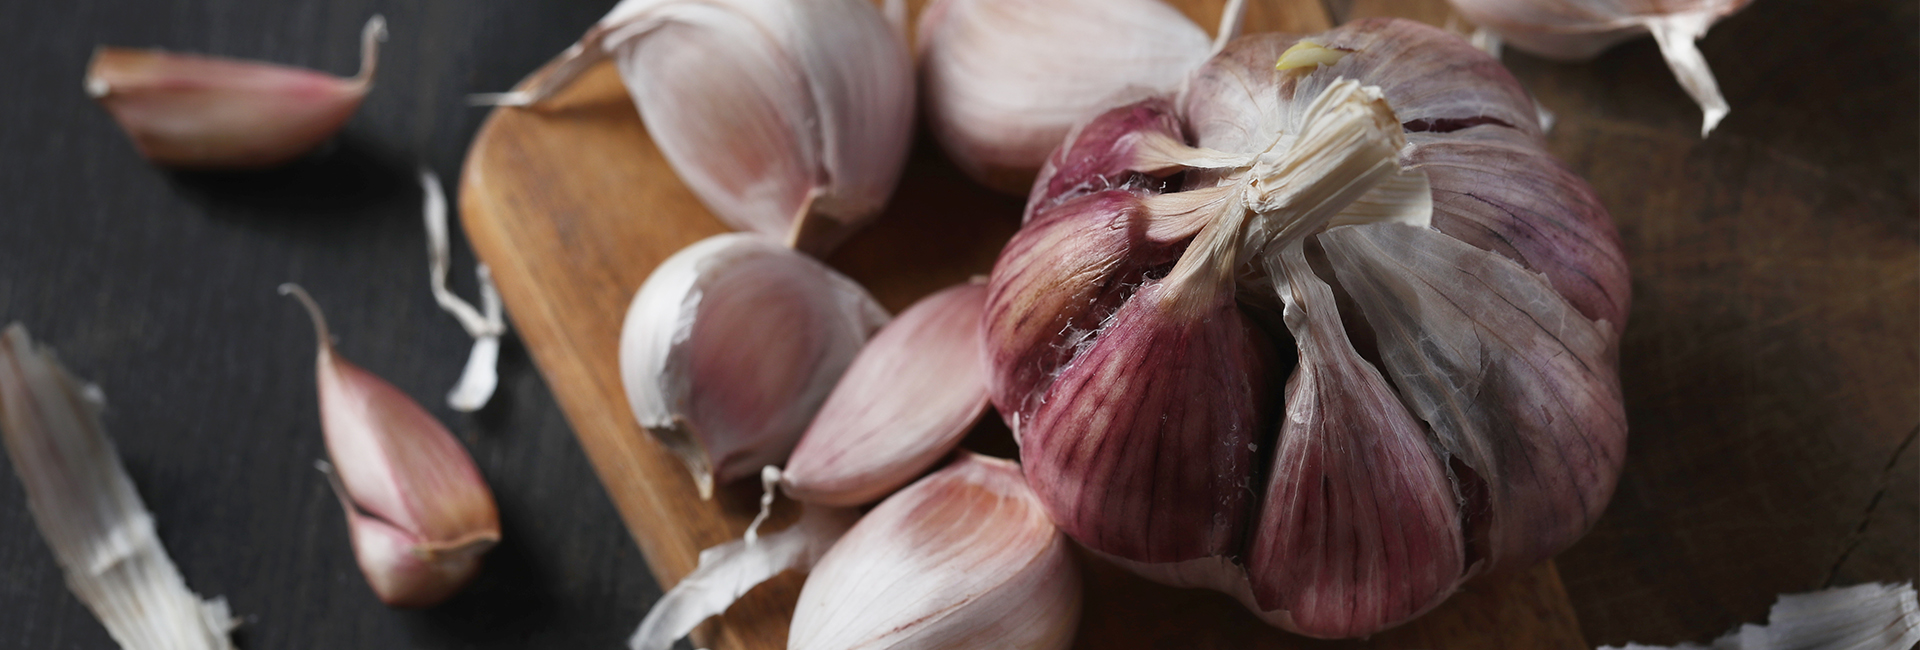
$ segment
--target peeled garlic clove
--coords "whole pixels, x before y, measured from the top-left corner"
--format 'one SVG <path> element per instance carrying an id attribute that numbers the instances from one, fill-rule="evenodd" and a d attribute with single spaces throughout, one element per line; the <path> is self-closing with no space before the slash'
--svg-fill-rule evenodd
<path id="1" fill-rule="evenodd" d="M 858 284 L 821 263 L 756 234 L 736 233 L 709 237 L 673 255 L 655 269 L 637 293 L 625 319 L 620 346 L 621 377 L 637 421 L 685 462 L 703 498 L 711 496 L 714 485 L 758 474 L 762 467 L 783 462 L 868 337 L 888 320 L 886 312 Z"/>
<path id="2" fill-rule="evenodd" d="M 914 81 L 907 52 L 900 36 L 868 0 L 624 0 L 602 19 L 532 88 L 496 98 L 506 104 L 534 104 L 552 95 L 598 61 L 613 58 L 652 138 L 679 176 L 715 215 L 731 227 L 785 238 L 792 247 L 823 254 L 880 213 L 898 180 L 911 138 Z"/>
<path id="3" fill-rule="evenodd" d="M 1175 9 L 1159 0 L 937 0 L 923 12 L 916 32 L 928 123 L 946 151 L 967 174 L 993 189 L 1012 194 L 1025 194 L 1048 155 L 1073 127 L 1108 108 L 1169 91 L 1211 54 L 1212 43 L 1204 31 Z"/>
<path id="4" fill-rule="evenodd" d="M 870 503 L 907 484 L 956 447 L 987 407 L 987 383 L 979 318 L 986 300 L 985 284 L 972 282 L 945 289 L 916 303 L 883 328 L 862 348 L 812 421 L 782 472 L 781 486 L 788 495 L 803 502 L 833 506 L 854 506 Z"/>
<path id="5" fill-rule="evenodd" d="M 888 498 L 859 521 L 818 563 L 802 589 L 789 632 L 789 650 L 827 650 L 843 648 L 1024 648 L 1042 650 L 1069 647 L 1076 629 L 1081 606 L 1080 574 L 1067 539 L 1054 528 L 1021 477 L 1020 468 L 1008 461 L 963 453 L 955 461 Z"/>
<path id="6" fill-rule="evenodd" d="M 442 425 L 397 387 L 335 354 L 322 311 L 298 285 L 285 284 L 280 292 L 295 296 L 309 312 L 319 340 L 317 371 L 323 432 L 337 475 L 336 491 L 346 511 L 359 565 L 382 602 L 397 607 L 423 607 L 438 603 L 469 581 L 478 570 L 478 557 L 499 541 L 500 527 L 493 497 L 468 453 Z"/>
<path id="7" fill-rule="evenodd" d="M 1702 137 L 1708 136 L 1730 109 L 1696 43 L 1714 23 L 1744 8 L 1751 0 L 1518 0 L 1451 0 L 1464 17 L 1498 34 L 1504 44 L 1544 57 L 1573 61 L 1589 59 L 1617 43 L 1651 33 L 1678 82 L 1703 110 Z"/>
<path id="8" fill-rule="evenodd" d="M 385 20 L 376 14 L 363 29 L 361 71 L 353 78 L 341 78 L 311 70 L 251 61 L 104 46 L 96 50 L 85 79 L 86 92 L 108 110 L 144 156 L 161 165 L 187 168 L 224 169 L 267 167 L 285 163 L 315 148 L 339 130 L 357 109 L 370 88 L 377 63 L 378 43 L 386 39 Z"/>
<path id="9" fill-rule="evenodd" d="M 0 331 L 0 437 L 24 489 L 34 521 L 62 569 L 69 589 L 93 612 L 116 643 L 125 648 L 164 648 L 184 650 L 232 650 L 229 633 L 237 624 L 222 597 L 204 601 L 191 591 L 159 541 L 154 523 L 103 428 L 99 414 L 104 405 L 98 389 L 71 376 L 48 347 L 35 345 L 23 326 L 15 323 Z"/>

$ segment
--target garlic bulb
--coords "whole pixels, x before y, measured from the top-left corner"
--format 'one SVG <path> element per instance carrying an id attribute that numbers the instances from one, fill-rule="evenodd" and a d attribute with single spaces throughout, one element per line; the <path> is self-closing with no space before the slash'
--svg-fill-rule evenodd
<path id="1" fill-rule="evenodd" d="M 789 632 L 789 650 L 832 650 L 844 648 L 1015 648 L 1043 650 L 1070 646 L 1081 609 L 1080 577 L 1068 540 L 1051 524 L 1013 462 L 962 453 L 952 463 L 888 498 L 856 523 L 819 561 L 802 589 Z"/>
<path id="2" fill-rule="evenodd" d="M 1451 0 L 1464 16 L 1475 23 L 1498 34 L 1503 43 L 1534 54 L 1560 60 L 1585 60 L 1620 42 L 1651 33 L 1680 85 L 1703 108 L 1702 137 L 1708 135 L 1731 110 L 1696 44 L 1714 23 L 1745 7 L 1752 0 Z"/>
<path id="3" fill-rule="evenodd" d="M 910 482 L 956 447 L 987 407 L 987 384 L 979 322 L 986 295 L 984 283 L 969 282 L 938 292 L 917 302 L 879 332 L 863 347 L 809 426 L 780 476 L 785 493 L 802 502 L 834 506 L 856 506 L 874 502 Z"/>
<path id="4" fill-rule="evenodd" d="M 1011 194 L 1025 194 L 1048 154 L 1073 127 L 1109 107 L 1169 91 L 1210 55 L 1211 43 L 1203 30 L 1162 0 L 934 0 L 921 15 L 916 33 L 924 103 L 931 129 L 949 155 L 967 174 L 988 187 Z M 1230 9 L 1229 21 L 1239 13 Z"/>
<path id="5" fill-rule="evenodd" d="M 629 403 L 639 423 L 685 462 L 703 498 L 710 497 L 714 485 L 755 475 L 762 467 L 783 462 L 868 337 L 888 320 L 887 314 L 858 284 L 821 263 L 754 233 L 730 233 L 707 238 L 673 255 L 656 268 L 637 293 L 626 316 L 620 343 L 620 368 Z"/>
<path id="6" fill-rule="evenodd" d="M 493 497 L 468 453 L 441 424 L 398 388 L 336 354 L 321 310 L 299 285 L 285 284 L 280 292 L 295 296 L 307 310 L 319 340 L 317 376 L 323 431 L 332 464 L 320 463 L 345 511 L 356 559 L 369 584 L 383 603 L 398 607 L 426 607 L 445 600 L 477 574 L 482 556 L 500 540 L 499 520 Z"/>
<path id="7" fill-rule="evenodd" d="M 99 414 L 105 403 L 98 388 L 71 377 L 49 348 L 35 345 L 23 326 L 15 323 L 0 331 L 0 438 L 24 488 L 33 519 L 61 567 L 70 590 L 94 613 L 117 644 L 127 649 L 231 650 L 234 646 L 228 635 L 237 624 L 223 598 L 202 600 L 189 589 L 157 537 L 153 516 L 146 508 L 104 430 Z"/>
<path id="8" fill-rule="evenodd" d="M 282 164 L 307 153 L 337 132 L 357 109 L 370 89 L 377 62 L 378 43 L 387 37 L 385 20 L 376 14 L 363 28 L 361 69 L 354 78 L 341 78 L 310 70 L 258 62 L 147 50 L 107 47 L 97 48 L 86 74 L 85 91 L 106 108 L 146 158 L 163 165 L 187 168 L 257 168 Z"/>
<path id="9" fill-rule="evenodd" d="M 1471 575 L 1522 568 L 1567 547 L 1593 523 L 1612 492 L 1624 451 L 1625 427 L 1614 363 L 1628 298 L 1627 273 L 1611 223 L 1586 184 L 1545 153 L 1532 102 L 1496 61 L 1450 34 L 1409 21 L 1368 19 L 1308 38 L 1273 34 L 1239 38 L 1190 77 L 1181 95 L 1115 108 L 1077 129 L 1037 178 L 1027 222 L 1002 253 L 991 278 L 985 318 L 992 400 L 1017 433 L 1028 479 L 1056 524 L 1086 547 L 1155 580 L 1225 590 L 1274 625 L 1319 638 L 1364 636 L 1411 619 L 1438 604 Z"/>
<path id="10" fill-rule="evenodd" d="M 868 0 L 623 0 L 527 90 L 477 99 L 511 105 L 535 104 L 558 92 L 598 61 L 613 58 L 653 140 L 681 178 L 714 214 L 733 228 L 786 238 L 789 245 L 816 254 L 825 253 L 880 212 L 898 180 L 910 142 L 913 113 L 913 78 L 902 38 Z"/>

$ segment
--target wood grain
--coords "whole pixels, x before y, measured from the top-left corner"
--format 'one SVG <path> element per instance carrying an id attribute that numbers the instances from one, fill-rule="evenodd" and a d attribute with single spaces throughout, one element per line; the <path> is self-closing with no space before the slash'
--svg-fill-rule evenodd
<path id="1" fill-rule="evenodd" d="M 684 246 L 724 229 L 678 181 L 652 144 L 611 67 L 602 65 L 547 107 L 496 111 L 475 139 L 462 180 L 461 203 L 466 229 L 478 255 L 492 266 L 513 319 L 655 573 L 668 586 L 692 570 L 699 550 L 738 536 L 753 513 L 751 485 L 702 503 L 682 466 L 635 424 L 626 406 L 615 359 L 620 325 L 630 297 L 657 263 Z M 1477 582 L 1427 617 L 1366 641 L 1331 643 L 1306 640 L 1268 628 L 1221 594 L 1157 586 L 1112 569 L 1095 567 L 1079 646 L 1089 648 L 1402 648 L 1461 647 L 1529 649 L 1586 647 L 1557 573 L 1550 563 L 1509 579 Z M 884 305 L 897 311 L 921 296 L 989 269 L 1002 244 L 1017 229 L 1021 201 L 975 187 L 924 141 L 918 144 L 894 203 L 883 217 L 836 252 L 828 261 L 869 288 Z M 784 647 L 786 623 L 800 581 L 789 576 L 755 591 L 698 636 L 713 647 L 762 650 Z M 1252 30 L 1322 28 L 1328 24 L 1317 2 L 1293 4 L 1257 3 L 1250 15 Z M 1206 24 L 1219 18 L 1215 3 L 1189 2 L 1196 20 Z"/>

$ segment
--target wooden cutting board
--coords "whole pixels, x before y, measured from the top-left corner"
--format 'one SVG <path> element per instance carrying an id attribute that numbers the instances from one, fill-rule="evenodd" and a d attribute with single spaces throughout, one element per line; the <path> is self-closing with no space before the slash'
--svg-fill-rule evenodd
<path id="1" fill-rule="evenodd" d="M 739 537 L 753 513 L 758 486 L 738 486 L 702 502 L 680 461 L 646 435 L 630 415 L 616 366 L 619 331 L 629 300 L 656 264 L 686 245 L 725 230 L 681 183 L 651 142 L 611 65 L 602 65 L 541 110 L 497 109 L 476 136 L 464 168 L 459 197 L 464 226 L 480 259 L 491 267 L 513 321 L 662 586 L 671 586 L 694 567 L 699 550 Z M 1554 565 L 1547 563 L 1507 580 L 1474 582 L 1434 612 L 1402 628 L 1366 640 L 1334 643 L 1308 640 L 1267 628 L 1227 597 L 1211 592 L 1165 588 L 1090 562 L 1086 610 L 1078 643 L 1081 648 L 1467 648 L 1531 650 L 1587 647 Z M 1001 246 L 1017 228 L 1022 202 L 973 185 L 924 138 L 916 146 L 895 200 L 883 216 L 827 260 L 865 286 L 895 313 L 928 293 L 989 270 Z M 790 574 L 757 589 L 720 619 L 695 633 L 706 646 L 725 650 L 775 650 L 784 647 L 788 618 L 802 578 Z M 1248 31 L 1319 31 L 1329 24 L 1318 1 L 1252 1 Z M 1175 1 L 1203 26 L 1217 23 L 1221 3 L 1216 0 Z M 1407 2 L 1405 16 L 1435 17 L 1432 2 Z"/>

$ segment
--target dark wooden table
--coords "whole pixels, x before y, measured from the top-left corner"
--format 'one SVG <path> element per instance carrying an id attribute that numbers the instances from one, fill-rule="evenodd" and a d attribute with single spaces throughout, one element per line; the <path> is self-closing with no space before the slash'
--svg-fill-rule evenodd
<path id="1" fill-rule="evenodd" d="M 426 163 L 451 180 L 484 113 L 463 107 L 465 93 L 503 89 L 571 42 L 612 0 L 205 2 L 6 3 L 0 7 L 0 77 L 8 91 L 0 124 L 0 321 L 21 321 L 109 395 L 108 427 L 190 586 L 233 604 L 246 648 L 433 648 L 618 647 L 659 592 L 524 350 L 509 340 L 497 402 L 474 416 L 452 413 L 441 402 L 463 363 L 469 340 L 430 300 L 412 167 Z M 1916 2 L 1759 0 L 1703 43 L 1735 110 L 1710 140 L 1692 138 L 1698 114 L 1666 75 L 1650 40 L 1621 46 L 1588 65 L 1558 65 L 1511 53 L 1505 61 L 1563 117 L 1552 146 L 1593 182 L 1617 217 L 1636 279 L 1623 371 L 1633 432 L 1628 468 L 1610 510 L 1590 536 L 1560 557 L 1560 569 L 1591 643 L 1705 641 L 1737 623 L 1762 619 L 1775 593 L 1870 581 L 1915 580 L 1920 556 L 1920 236 L 1920 76 Z M 473 588 L 441 607 L 421 612 L 390 611 L 372 598 L 352 561 L 339 508 L 310 464 L 323 453 L 312 383 L 312 335 L 303 316 L 273 289 L 280 281 L 301 281 L 328 308 L 344 354 L 412 393 L 466 441 L 499 499 L 506 538 Z M 148 167 L 79 86 L 93 44 L 158 46 L 306 65 L 345 74 L 356 68 L 358 26 L 378 10 L 392 25 L 375 90 L 331 152 L 278 172 L 250 175 L 171 174 Z M 111 648 L 104 631 L 69 593 L 31 522 L 11 467 L 0 463 L 0 648 Z M 455 290 L 473 296 L 470 253 L 456 240 Z"/>

